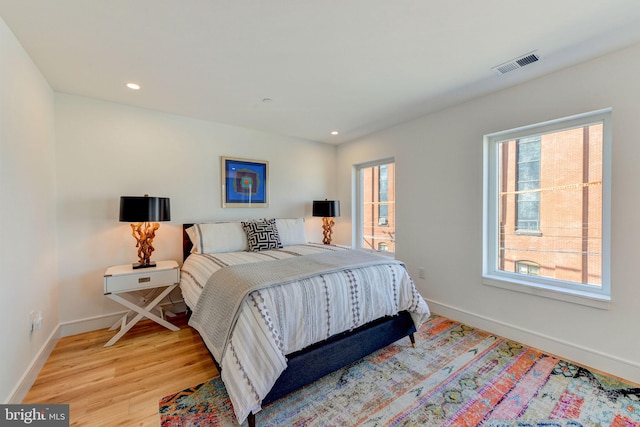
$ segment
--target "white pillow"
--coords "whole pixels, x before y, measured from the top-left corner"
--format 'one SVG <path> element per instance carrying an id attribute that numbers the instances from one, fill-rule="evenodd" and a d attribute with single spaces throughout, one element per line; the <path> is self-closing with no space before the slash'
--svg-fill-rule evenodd
<path id="1" fill-rule="evenodd" d="M 200 254 L 229 252 L 244 251 L 248 250 L 247 238 L 242 226 L 241 222 L 221 222 L 219 223 L 210 223 L 196 224 L 186 230 L 189 237 L 193 244 L 193 248 L 191 252 Z"/>
<path id="2" fill-rule="evenodd" d="M 276 219 L 276 225 L 281 242 L 283 246 L 295 245 L 308 243 L 305 230 L 304 222 L 304 218 L 298 218 L 294 219 Z"/>

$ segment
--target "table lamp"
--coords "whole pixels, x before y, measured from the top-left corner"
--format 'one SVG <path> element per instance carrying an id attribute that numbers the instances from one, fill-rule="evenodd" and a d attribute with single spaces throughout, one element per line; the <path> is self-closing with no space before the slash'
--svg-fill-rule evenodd
<path id="1" fill-rule="evenodd" d="M 323 244 L 331 244 L 332 227 L 335 223 L 333 218 L 340 215 L 340 201 L 326 200 L 320 201 L 313 201 L 312 217 L 323 217 Z"/>
<path id="2" fill-rule="evenodd" d="M 146 195 L 142 197 L 136 196 L 122 196 L 120 199 L 120 210 L 119 221 L 124 222 L 131 222 L 132 235 L 136 241 L 136 246 L 138 250 L 139 263 L 133 264 L 133 269 L 140 268 L 154 267 L 156 263 L 150 260 L 152 252 L 154 251 L 153 244 L 155 233 L 159 228 L 159 221 L 170 221 L 170 202 L 169 198 L 157 197 L 150 197 Z"/>

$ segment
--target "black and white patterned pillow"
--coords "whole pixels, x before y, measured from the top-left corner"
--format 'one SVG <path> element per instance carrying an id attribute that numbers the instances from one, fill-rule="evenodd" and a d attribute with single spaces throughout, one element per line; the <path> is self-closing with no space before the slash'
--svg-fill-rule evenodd
<path id="1" fill-rule="evenodd" d="M 242 224 L 244 230 L 247 236 L 248 249 L 255 252 L 270 249 L 282 248 L 282 246 L 277 228 L 275 219 L 266 219 L 247 222 L 243 221 Z"/>

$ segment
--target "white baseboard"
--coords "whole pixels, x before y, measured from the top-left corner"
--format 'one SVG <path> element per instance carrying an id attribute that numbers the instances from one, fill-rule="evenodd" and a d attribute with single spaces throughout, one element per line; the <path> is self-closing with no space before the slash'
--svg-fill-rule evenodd
<path id="1" fill-rule="evenodd" d="M 45 363 L 55 347 L 60 337 L 60 325 L 57 325 L 47 339 L 40 351 L 29 366 L 27 370 L 18 383 L 9 397 L 9 400 L 4 403 L 15 404 L 19 404 L 23 401 Z"/>
<path id="2" fill-rule="evenodd" d="M 463 323 L 512 340 L 517 341 L 523 344 L 549 353 L 570 361 L 640 384 L 640 363 L 605 353 L 599 350 L 590 348 L 537 332 L 512 325 L 487 317 L 432 300 L 427 300 L 432 312 Z"/>
<path id="3" fill-rule="evenodd" d="M 128 311 L 119 312 L 96 316 L 62 323 L 61 325 L 61 337 L 64 337 L 97 330 L 102 329 L 109 328 L 121 318 Z M 169 311 L 179 313 L 186 311 L 186 304 L 182 301 L 178 301 L 173 303 L 164 303 L 159 305 L 166 311 Z"/>
<path id="4" fill-rule="evenodd" d="M 61 323 L 61 337 L 65 337 L 102 329 L 109 328 L 123 316 L 127 311 L 118 312 L 70 321 Z"/>

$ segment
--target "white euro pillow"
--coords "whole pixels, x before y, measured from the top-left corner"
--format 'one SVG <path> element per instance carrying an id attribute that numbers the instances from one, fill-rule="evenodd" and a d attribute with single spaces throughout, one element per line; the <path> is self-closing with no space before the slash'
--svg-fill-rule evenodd
<path id="1" fill-rule="evenodd" d="M 287 219 L 276 218 L 276 225 L 282 246 L 288 246 L 308 243 L 306 236 L 304 220 L 303 218 Z"/>
<path id="2" fill-rule="evenodd" d="M 247 238 L 241 222 L 222 222 L 218 223 L 208 223 L 196 224 L 186 230 L 188 236 L 193 244 L 192 252 L 201 254 L 245 251 L 248 249 Z"/>

